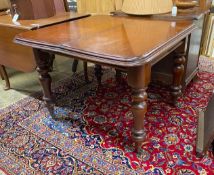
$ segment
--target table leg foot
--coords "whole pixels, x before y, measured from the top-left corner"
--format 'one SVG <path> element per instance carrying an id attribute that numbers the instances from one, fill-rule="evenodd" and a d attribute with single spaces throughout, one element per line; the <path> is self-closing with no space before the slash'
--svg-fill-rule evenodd
<path id="1" fill-rule="evenodd" d="M 8 75 L 4 66 L 2 65 L 0 65 L 0 73 L 2 80 L 5 80 L 5 85 L 4 90 L 9 90 L 10 88 L 10 83 Z"/>
<path id="2" fill-rule="evenodd" d="M 180 97 L 182 94 L 182 81 L 184 73 L 184 65 L 186 61 L 185 54 L 183 53 L 181 54 L 177 54 L 175 57 L 174 61 L 173 76 L 173 83 L 171 87 L 172 103 L 172 104 L 176 106 L 178 97 Z"/>

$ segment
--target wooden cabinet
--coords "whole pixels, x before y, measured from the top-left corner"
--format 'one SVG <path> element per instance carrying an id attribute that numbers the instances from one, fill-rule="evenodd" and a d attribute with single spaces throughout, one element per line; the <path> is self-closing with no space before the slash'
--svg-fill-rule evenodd
<path id="1" fill-rule="evenodd" d="M 189 52 L 187 57 L 188 57 L 186 70 L 185 81 L 185 85 L 187 85 L 192 79 L 196 74 L 198 71 L 198 64 L 201 51 L 201 44 L 203 32 L 203 27 L 205 15 L 202 15 L 197 18 L 193 19 L 193 21 L 197 27 L 193 33 L 192 34 L 190 39 Z"/>

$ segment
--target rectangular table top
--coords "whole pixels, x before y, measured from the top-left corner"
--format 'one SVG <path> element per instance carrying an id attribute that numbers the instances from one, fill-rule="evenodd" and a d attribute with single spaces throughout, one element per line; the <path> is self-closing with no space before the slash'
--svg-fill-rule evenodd
<path id="1" fill-rule="evenodd" d="M 189 35 L 195 27 L 191 21 L 165 21 L 146 19 L 139 17 L 119 17 L 113 16 L 102 15 L 98 16 L 93 16 L 74 21 L 68 22 L 38 30 L 24 33 L 18 35 L 15 40 L 18 43 L 36 48 L 39 48 L 45 50 L 53 51 L 57 53 L 62 53 L 67 55 L 76 56 L 85 60 L 122 66 L 132 66 L 141 65 L 146 62 L 156 59 L 157 55 L 176 45 L 180 41 Z"/>
<path id="2" fill-rule="evenodd" d="M 84 17 L 89 16 L 88 14 L 80 14 L 72 12 L 61 12 L 52 17 L 48 18 L 39 19 L 35 20 L 18 20 L 17 22 L 13 22 L 12 19 L 11 15 L 4 15 L 0 16 L 0 26 L 4 26 L 16 28 L 30 30 L 44 27 L 50 25 L 51 25 L 68 21 Z"/>

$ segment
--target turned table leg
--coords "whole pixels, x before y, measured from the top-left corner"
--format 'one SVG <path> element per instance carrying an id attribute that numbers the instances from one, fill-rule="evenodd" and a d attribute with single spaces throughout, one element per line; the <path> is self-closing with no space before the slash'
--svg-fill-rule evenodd
<path id="1" fill-rule="evenodd" d="M 134 141 L 136 144 L 136 148 L 138 152 L 139 152 L 143 142 L 146 138 L 146 134 L 144 130 L 144 121 L 145 115 L 147 111 L 147 95 L 146 90 L 148 85 L 150 81 L 151 72 L 151 68 L 150 65 L 145 65 L 143 66 L 131 68 L 128 71 L 128 83 L 132 88 L 132 108 L 131 108 L 133 115 L 134 125 L 132 131 L 132 137 Z"/>
<path id="2" fill-rule="evenodd" d="M 0 65 L 0 73 L 2 80 L 5 80 L 5 85 L 4 90 L 9 90 L 10 88 L 10 83 L 8 75 L 4 66 L 2 65 Z"/>
<path id="3" fill-rule="evenodd" d="M 182 83 L 184 72 L 184 65 L 186 61 L 185 54 L 183 53 L 179 53 L 181 54 L 176 54 L 174 60 L 173 77 L 173 83 L 171 87 L 172 102 L 174 106 L 175 105 L 176 105 L 178 97 L 180 97 L 182 94 Z"/>
<path id="4" fill-rule="evenodd" d="M 46 52 L 44 52 L 38 49 L 34 49 L 34 53 L 36 61 L 37 67 L 37 69 L 36 69 L 39 74 L 39 80 L 43 90 L 43 100 L 48 104 L 52 103 L 53 101 L 51 89 L 51 84 L 52 80 L 50 75 L 49 74 L 50 70 L 51 72 L 51 59 L 52 59 L 50 54 Z"/>

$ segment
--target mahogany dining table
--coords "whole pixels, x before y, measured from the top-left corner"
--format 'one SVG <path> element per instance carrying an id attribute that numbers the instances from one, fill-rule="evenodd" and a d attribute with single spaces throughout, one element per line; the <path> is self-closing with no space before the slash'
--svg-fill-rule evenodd
<path id="1" fill-rule="evenodd" d="M 132 137 L 138 151 L 146 137 L 144 126 L 144 118 L 147 111 L 147 88 L 150 81 L 151 73 L 151 67 L 167 55 L 173 53 L 174 55 L 174 66 L 172 70 L 173 76 L 173 82 L 170 89 L 172 97 L 173 104 L 176 104 L 177 99 L 182 93 L 182 88 L 181 83 L 183 78 L 186 61 L 186 55 L 188 51 L 188 47 L 191 34 L 196 26 L 190 21 L 164 21 L 141 18 L 140 16 L 128 16 L 124 17 L 120 16 L 97 15 L 44 28 L 19 34 L 15 37 L 15 42 L 33 48 L 38 73 L 41 85 L 43 88 L 43 100 L 50 104 L 53 100 L 51 89 L 51 76 L 49 75 L 50 67 L 50 54 L 60 54 L 85 61 L 112 67 L 118 69 L 126 70 L 127 74 L 128 83 L 132 90 L 132 104 L 133 122 Z"/>

